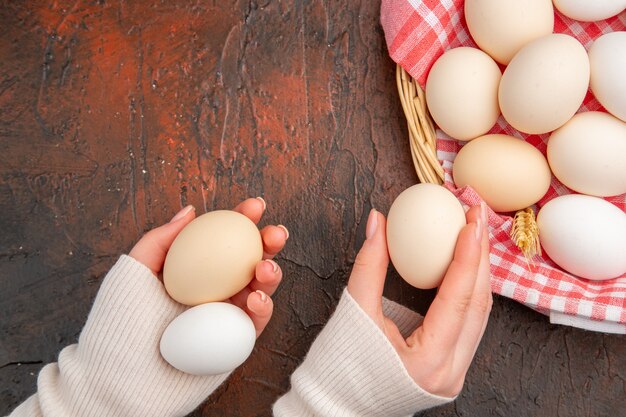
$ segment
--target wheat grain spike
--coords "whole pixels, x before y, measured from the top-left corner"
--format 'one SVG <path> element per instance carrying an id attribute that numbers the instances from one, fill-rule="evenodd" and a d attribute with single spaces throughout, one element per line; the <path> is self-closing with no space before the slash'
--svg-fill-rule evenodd
<path id="1" fill-rule="evenodd" d="M 530 207 L 519 211 L 515 214 L 511 231 L 511 237 L 515 243 L 520 249 L 529 264 L 534 264 L 534 257 L 542 253 L 541 252 L 538 229 L 535 216 L 534 210 Z"/>

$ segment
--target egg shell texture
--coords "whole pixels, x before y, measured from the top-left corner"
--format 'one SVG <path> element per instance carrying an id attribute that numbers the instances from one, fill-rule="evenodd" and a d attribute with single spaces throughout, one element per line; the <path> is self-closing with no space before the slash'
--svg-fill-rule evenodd
<path id="1" fill-rule="evenodd" d="M 516 53 L 526 44 L 538 38 L 552 33 L 554 26 L 554 16 L 552 0 L 466 0 L 464 7 L 465 17 L 470 34 L 478 46 L 498 62 L 507 65 Z"/>
<path id="2" fill-rule="evenodd" d="M 195 375 L 215 375 L 232 371 L 244 362 L 252 352 L 256 338 L 256 332 L 252 321 L 245 312 L 232 304 L 217 302 L 195 306 L 187 310 L 173 320 L 165 330 L 160 341 L 160 349 L 162 357 L 171 365 L 181 371 Z"/>
<path id="3" fill-rule="evenodd" d="M 576 115 L 562 127 L 552 133 L 549 140 L 547 150 L 547 156 L 552 172 L 563 184 L 573 190 L 584 194 L 605 197 L 626 193 L 626 123 L 604 112 L 584 112 Z"/>
<path id="4" fill-rule="evenodd" d="M 480 137 L 466 144 L 458 153 L 453 165 L 453 178 L 457 187 L 471 186 L 487 203 L 495 212 L 513 212 L 527 207 L 537 202 L 549 189 L 551 178 L 550 168 L 543 154 L 524 140 L 505 135 L 494 134 Z"/>
<path id="5" fill-rule="evenodd" d="M 244 288 L 254 277 L 256 264 L 263 258 L 263 247 L 261 235 L 255 224 L 245 216 L 234 211 L 218 210 L 201 215 L 186 226 L 175 239 L 169 250 L 165 261 L 163 273 L 165 287 L 170 296 L 178 302 L 191 306 L 209 302 L 226 300 Z"/>
<path id="6" fill-rule="evenodd" d="M 603 199 L 586 195 L 572 194 L 558 197 L 545 204 L 538 213 L 537 221 L 542 248 L 555 263 L 565 270 L 578 277 L 593 280 L 603 280 L 618 277 L 626 272 L 626 214 L 617 207 Z"/>
<path id="7" fill-rule="evenodd" d="M 415 287 L 425 289 L 435 288 L 439 285 L 453 257 L 458 234 L 466 223 L 463 207 L 452 193 L 442 186 L 431 184 L 417 184 L 403 191 L 394 201 L 389 211 L 386 230 L 389 253 L 393 265 L 404 280 Z"/>
<path id="8" fill-rule="evenodd" d="M 562 34 L 552 34 L 535 40 L 525 46 L 516 54 L 503 74 L 498 95 L 502 113 L 507 122 L 522 133 L 539 134 L 550 132 L 565 124 L 578 110 L 588 90 L 590 71 L 589 61 L 585 48 L 573 37 Z"/>
<path id="9" fill-rule="evenodd" d="M 464 140 L 470 140 L 485 133 L 495 124 L 500 113 L 498 102 L 498 88 L 501 77 L 500 69 L 490 56 L 475 48 L 463 47 L 453 49 L 446 52 L 435 62 L 429 74 L 426 85 L 426 98 L 429 110 L 435 122 L 442 130 L 455 139 Z"/>
<path id="10" fill-rule="evenodd" d="M 591 79 L 590 84 L 592 92 L 600 103 L 612 114 L 623 121 L 626 121 L 626 31 L 617 31 L 600 36 L 594 41 L 589 50 L 589 58 L 591 69 Z"/>

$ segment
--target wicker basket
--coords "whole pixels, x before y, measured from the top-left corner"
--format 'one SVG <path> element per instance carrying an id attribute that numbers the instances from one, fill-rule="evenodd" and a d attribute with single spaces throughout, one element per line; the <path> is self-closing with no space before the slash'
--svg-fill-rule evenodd
<path id="1" fill-rule="evenodd" d="M 407 122 L 412 160 L 418 177 L 421 183 L 432 183 L 440 185 L 444 183 L 445 175 L 443 168 L 437 157 L 435 126 L 426 104 L 425 94 L 419 83 L 410 76 L 401 66 L 397 64 L 396 77 L 398 91 Z M 532 262 L 536 255 L 541 253 L 537 227 L 535 219 L 535 214 L 532 208 L 527 208 L 517 212 L 514 217 L 511 232 L 511 237 L 528 261 Z"/>

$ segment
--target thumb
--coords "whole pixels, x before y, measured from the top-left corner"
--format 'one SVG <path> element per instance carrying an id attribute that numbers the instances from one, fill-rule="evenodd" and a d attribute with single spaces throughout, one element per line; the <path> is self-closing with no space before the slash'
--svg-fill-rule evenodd
<path id="1" fill-rule="evenodd" d="M 372 209 L 369 215 L 366 230 L 366 239 L 356 258 L 348 284 L 348 292 L 370 317 L 376 318 L 382 315 L 382 297 L 389 260 L 386 237 L 386 220 L 382 214 Z"/>
<path id="2" fill-rule="evenodd" d="M 170 222 L 147 232 L 136 244 L 130 252 L 130 256 L 147 267 L 156 275 L 162 270 L 166 255 L 172 243 L 181 230 L 195 218 L 195 209 L 191 204 L 177 213 Z"/>

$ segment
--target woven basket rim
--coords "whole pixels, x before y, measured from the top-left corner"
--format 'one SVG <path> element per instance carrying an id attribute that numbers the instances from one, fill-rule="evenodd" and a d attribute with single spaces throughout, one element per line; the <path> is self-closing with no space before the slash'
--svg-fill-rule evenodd
<path id="1" fill-rule="evenodd" d="M 428 109 L 424 90 L 419 84 L 401 65 L 397 64 L 396 71 L 396 79 L 398 92 L 407 123 L 412 161 L 420 182 L 443 185 L 445 181 L 445 172 L 437 157 L 435 125 Z M 535 214 L 531 207 L 517 211 L 513 219 L 513 226 L 511 230 L 511 238 L 515 243 L 529 263 L 533 261 L 536 256 L 540 254 L 541 250 L 536 222 Z"/>

